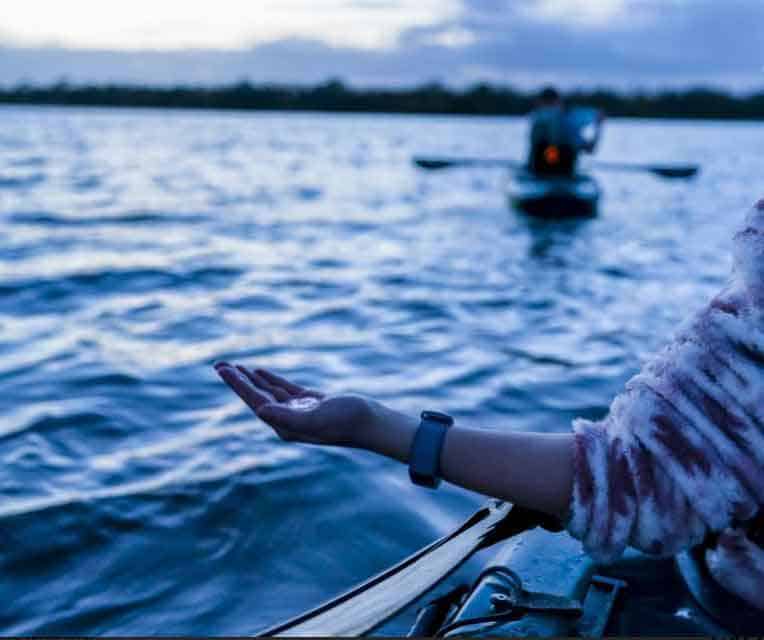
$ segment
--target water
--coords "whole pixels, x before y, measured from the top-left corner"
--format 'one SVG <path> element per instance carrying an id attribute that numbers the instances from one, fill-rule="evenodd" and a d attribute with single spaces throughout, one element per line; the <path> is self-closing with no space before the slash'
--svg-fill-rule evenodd
<path id="1" fill-rule="evenodd" d="M 223 358 L 277 369 L 312 387 L 368 393 L 402 410 L 438 409 L 454 413 L 459 423 L 493 429 L 565 430 L 574 416 L 599 416 L 642 359 L 665 340 L 681 317 L 702 305 L 727 276 L 731 228 L 756 198 L 764 135 L 759 124 L 610 121 L 599 157 L 619 161 L 698 161 L 704 169 L 695 182 L 669 182 L 638 174 L 599 175 L 606 195 L 599 218 L 578 222 L 537 224 L 505 208 L 501 171 L 418 172 L 409 163 L 413 153 L 522 155 L 525 126 L 522 120 L 301 114 L 255 114 L 7 108 L 0 110 L 0 601 L 0 629 L 5 634 L 246 635 L 346 588 L 448 531 L 482 501 L 454 487 L 431 493 L 409 485 L 405 468 L 367 454 L 282 443 L 254 418 L 217 378 L 210 364 Z"/>

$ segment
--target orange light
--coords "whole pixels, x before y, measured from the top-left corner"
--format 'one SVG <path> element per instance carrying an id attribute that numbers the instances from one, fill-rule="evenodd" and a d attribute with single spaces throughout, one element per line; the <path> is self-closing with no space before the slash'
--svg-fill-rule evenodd
<path id="1" fill-rule="evenodd" d="M 544 159 L 548 165 L 556 165 L 560 160 L 560 154 L 559 150 L 556 146 L 553 145 L 546 147 L 543 153 Z"/>

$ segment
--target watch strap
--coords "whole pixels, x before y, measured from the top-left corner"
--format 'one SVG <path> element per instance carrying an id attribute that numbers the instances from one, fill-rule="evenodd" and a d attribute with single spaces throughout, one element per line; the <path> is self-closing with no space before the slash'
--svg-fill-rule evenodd
<path id="1" fill-rule="evenodd" d="M 421 415 L 421 421 L 414 438 L 409 456 L 409 473 L 412 483 L 434 489 L 440 484 L 440 456 L 447 431 L 453 423 L 453 419 L 446 414 L 432 411 L 424 411 Z"/>

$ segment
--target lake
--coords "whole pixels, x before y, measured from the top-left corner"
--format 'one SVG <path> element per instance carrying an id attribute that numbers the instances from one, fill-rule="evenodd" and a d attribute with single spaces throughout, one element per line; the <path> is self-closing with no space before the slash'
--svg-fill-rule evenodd
<path id="1" fill-rule="evenodd" d="M 482 503 L 483 498 L 450 486 L 433 493 L 410 485 L 405 467 L 363 452 L 282 443 L 216 377 L 211 364 L 221 358 L 272 368 L 314 388 L 365 393 L 412 414 L 427 408 L 451 412 L 459 424 L 498 430 L 565 431 L 575 416 L 598 417 L 647 355 L 667 340 L 680 320 L 705 303 L 729 274 L 732 229 L 759 196 L 764 137 L 762 125 L 712 122 L 614 120 L 607 123 L 598 158 L 617 162 L 698 162 L 703 172 L 693 181 L 666 181 L 638 173 L 598 172 L 604 195 L 599 217 L 580 221 L 538 223 L 507 208 L 503 193 L 505 172 L 483 168 L 424 173 L 411 165 L 412 154 L 523 156 L 527 126 L 523 119 L 3 107 L 0 111 L 0 356 L 0 628 L 4 635 L 246 635 L 326 599 L 446 533 Z"/>

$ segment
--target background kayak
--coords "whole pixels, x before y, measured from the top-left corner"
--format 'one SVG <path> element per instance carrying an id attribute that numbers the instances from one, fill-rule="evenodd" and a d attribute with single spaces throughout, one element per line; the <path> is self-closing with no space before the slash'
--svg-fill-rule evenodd
<path id="1" fill-rule="evenodd" d="M 531 215 L 548 218 L 562 218 L 595 215 L 601 194 L 598 182 L 591 176 L 580 174 L 569 177 L 545 177 L 536 175 L 526 171 L 516 171 L 509 178 L 506 190 L 507 199 L 511 206 Z"/>

